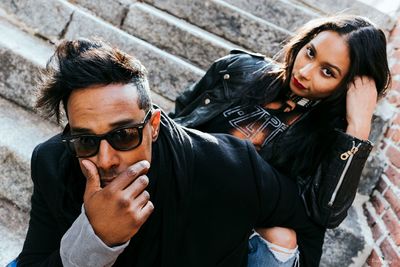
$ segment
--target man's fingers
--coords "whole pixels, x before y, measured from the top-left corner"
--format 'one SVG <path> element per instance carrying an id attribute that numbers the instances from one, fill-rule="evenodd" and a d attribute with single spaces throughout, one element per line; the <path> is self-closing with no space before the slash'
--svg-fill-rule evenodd
<path id="1" fill-rule="evenodd" d="M 154 206 L 152 202 L 150 201 L 148 201 L 145 206 L 141 209 L 140 214 L 141 212 L 141 216 L 143 216 L 143 219 L 145 222 L 154 210 Z"/>
<path id="2" fill-rule="evenodd" d="M 142 175 L 147 173 L 150 167 L 150 163 L 145 160 L 143 160 L 136 163 L 131 166 L 125 171 L 119 175 L 110 183 L 108 187 L 113 191 L 122 190 L 129 186 L 136 178 Z"/>
<path id="3" fill-rule="evenodd" d="M 148 185 L 149 184 L 149 180 L 147 176 L 145 175 L 141 175 L 127 187 L 124 189 L 124 193 L 130 196 L 132 200 L 133 199 L 136 199 L 145 189 Z"/>
<path id="4" fill-rule="evenodd" d="M 138 195 L 134 201 L 134 205 L 139 209 L 142 209 L 147 203 L 150 199 L 150 194 L 145 190 L 140 194 Z"/>
<path id="5" fill-rule="evenodd" d="M 83 173 L 85 176 L 87 180 L 86 181 L 86 186 L 84 195 L 84 199 L 85 199 L 89 196 L 98 191 L 101 190 L 100 178 L 96 167 L 91 161 L 87 160 L 82 160 L 81 164 Z"/>

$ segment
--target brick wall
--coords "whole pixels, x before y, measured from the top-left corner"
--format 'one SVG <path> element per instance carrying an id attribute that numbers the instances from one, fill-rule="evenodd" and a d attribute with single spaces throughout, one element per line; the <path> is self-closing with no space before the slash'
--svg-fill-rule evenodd
<path id="1" fill-rule="evenodd" d="M 388 48 L 389 62 L 391 68 L 393 81 L 391 88 L 386 97 L 385 102 L 393 112 L 393 116 L 389 121 L 388 127 L 380 143 L 376 145 L 383 159 L 384 171 L 380 177 L 369 201 L 364 206 L 364 212 L 372 232 L 373 240 L 373 250 L 368 259 L 367 264 L 372 267 L 388 266 L 392 267 L 396 267 L 400 266 L 400 19 L 396 27 L 390 35 Z"/>

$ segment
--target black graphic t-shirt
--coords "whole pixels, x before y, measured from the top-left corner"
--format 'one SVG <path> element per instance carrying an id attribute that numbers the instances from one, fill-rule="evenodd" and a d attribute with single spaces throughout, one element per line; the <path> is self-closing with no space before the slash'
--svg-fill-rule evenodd
<path id="1" fill-rule="evenodd" d="M 201 126 L 200 130 L 213 133 L 225 133 L 230 134 L 242 139 L 248 139 L 253 143 L 257 150 L 261 149 L 261 148 L 275 137 L 284 131 L 300 117 L 304 112 L 297 108 L 285 113 L 282 109 L 271 109 L 263 107 L 259 105 L 244 105 L 230 108 L 223 112 L 207 123 Z"/>

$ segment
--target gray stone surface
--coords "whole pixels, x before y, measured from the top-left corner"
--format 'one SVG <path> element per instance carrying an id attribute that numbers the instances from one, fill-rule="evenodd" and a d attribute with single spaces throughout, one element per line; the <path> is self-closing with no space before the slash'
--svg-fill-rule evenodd
<path id="1" fill-rule="evenodd" d="M 315 0 L 291 0 L 291 1 L 300 3 L 314 9 L 324 15 L 332 15 L 342 13 L 361 15 L 367 17 L 373 21 L 386 31 L 390 31 L 393 27 L 395 23 L 395 19 L 386 14 L 379 11 L 371 6 L 365 4 L 360 1 L 355 0 L 351 1 L 323 0 L 325 1 Z"/>
<path id="2" fill-rule="evenodd" d="M 372 194 L 373 189 L 375 188 L 379 178 L 383 172 L 385 166 L 383 164 L 384 160 L 382 159 L 383 155 L 379 154 L 379 153 L 376 147 L 374 147 L 367 161 L 363 170 L 360 182 L 358 189 L 358 193 L 368 196 Z M 373 115 L 372 126 L 371 132 L 369 136 L 370 141 L 375 144 L 379 144 L 381 140 L 383 134 L 388 125 L 388 121 L 384 119 L 378 115 Z"/>
<path id="3" fill-rule="evenodd" d="M 77 4 L 90 10 L 97 15 L 101 17 L 105 20 L 119 27 L 123 22 L 125 18 L 128 11 L 129 5 L 137 1 L 134 0 L 111 0 L 113 1 L 107 0 L 67 0 L 73 4 Z"/>
<path id="4" fill-rule="evenodd" d="M 379 115 L 375 114 L 374 116 L 373 114 L 371 130 L 369 137 L 369 139 L 372 143 L 377 144 L 381 141 L 382 135 L 385 131 L 388 125 L 388 120 Z"/>
<path id="5" fill-rule="evenodd" d="M 368 196 L 372 194 L 373 189 L 375 188 L 381 174 L 383 173 L 384 167 L 382 163 L 382 159 L 375 153 L 374 153 L 372 154 L 371 154 L 367 161 L 363 170 L 361 178 L 358 189 L 358 193 Z"/>
<path id="6" fill-rule="evenodd" d="M 1 127 L 0 136 L 0 181 L 0 198 L 8 199 L 22 209 L 27 211 L 29 208 L 30 198 L 32 190 L 32 185 L 30 177 L 30 160 L 31 154 L 35 146 L 47 139 L 60 130 L 53 124 L 44 120 L 28 111 L 0 97 L 0 123 Z"/>
<path id="7" fill-rule="evenodd" d="M 14 233 L 7 228 L 0 224 L 0 266 L 5 266 L 14 259 L 16 258 L 21 251 L 23 244 L 23 239 L 24 238 L 15 236 Z"/>
<path id="8" fill-rule="evenodd" d="M 0 65 L 0 95 L 16 102 L 21 105 L 33 110 L 35 98 L 35 90 L 34 86 L 38 71 L 37 66 L 26 60 L 26 59 L 14 54 L 12 51 L 4 49 L 0 46 L 0 58 L 2 63 Z"/>
<path id="9" fill-rule="evenodd" d="M 204 69 L 208 68 L 213 61 L 228 54 L 230 50 L 236 47 L 235 45 L 222 41 L 218 38 L 212 36 L 207 32 L 191 25 L 184 21 L 176 18 L 166 13 L 145 4 L 138 3 L 131 6 L 124 23 L 122 29 L 135 36 L 140 36 L 140 38 L 156 46 L 161 49 L 185 59 Z"/>
<path id="10" fill-rule="evenodd" d="M 64 29 L 68 23 L 73 12 L 73 8 L 61 1 L 33 0 L 2 0 L 0 3 L 0 7 L 13 14 L 21 21 L 34 30 L 40 35 L 46 36 L 49 40 L 55 40 L 62 36 L 64 32 Z M 45 11 L 49 11 L 57 13 L 50 19 Z"/>
<path id="11" fill-rule="evenodd" d="M 42 10 L 46 10 L 46 16 L 38 16 L 48 22 L 42 21 L 43 26 L 50 21 L 58 23 L 57 18 L 59 15 L 60 10 L 71 10 L 70 20 L 63 26 L 63 36 L 68 39 L 83 37 L 92 38 L 100 38 L 110 43 L 135 56 L 142 61 L 149 71 L 149 80 L 152 90 L 173 101 L 179 93 L 190 84 L 199 79 L 204 72 L 200 69 L 147 43 L 126 33 L 111 25 L 79 9 L 67 2 L 62 0 L 50 0 L 46 2 L 47 6 L 42 5 L 42 1 L 38 1 L 36 5 L 28 5 L 23 7 L 26 12 L 38 12 L 40 6 Z M 43 30 L 40 34 L 44 37 L 50 39 L 52 35 L 46 36 L 47 32 Z M 25 16 L 20 16 L 20 13 L 16 13 L 18 19 L 24 20 Z M 33 28 L 38 25 L 32 25 Z"/>
<path id="12" fill-rule="evenodd" d="M 66 32 L 66 39 L 73 39 L 81 37 L 92 38 L 100 38 L 128 53 L 138 58 L 144 64 L 148 71 L 149 77 L 150 88 L 167 99 L 174 100 L 179 93 L 181 91 L 190 84 L 199 79 L 205 73 L 202 70 L 149 44 L 124 32 L 113 26 L 87 13 L 77 10 L 74 14 L 73 18 Z"/>
<path id="13" fill-rule="evenodd" d="M 350 207 L 348 216 L 338 228 L 327 230 L 323 248 L 323 253 L 320 264 L 321 267 L 344 266 L 349 266 L 355 262 L 355 258 L 365 250 L 369 250 L 373 249 L 367 244 L 361 228 L 362 225 L 360 220 L 365 220 L 365 218 L 360 218 L 355 209 L 355 207 Z M 363 229 L 370 231 L 369 229 Z"/>
<path id="14" fill-rule="evenodd" d="M 172 111 L 174 108 L 174 102 L 165 98 L 158 94 L 153 91 L 151 93 L 151 97 L 154 104 L 156 104 L 166 112 L 168 113 Z"/>
<path id="15" fill-rule="evenodd" d="M 317 13 L 312 12 L 308 9 L 297 6 L 288 1 L 282 0 L 224 0 L 225 2 L 250 13 L 267 21 L 290 31 L 294 31 L 303 25 L 311 19 L 319 17 Z"/>
<path id="16" fill-rule="evenodd" d="M 53 48 L 37 38 L 32 37 L 18 29 L 0 16 L 0 58 L 1 62 L 0 67 L 0 95 L 9 99 L 23 106 L 32 110 L 34 105 L 35 97 L 35 85 L 38 75 L 39 69 L 44 67 L 47 60 L 53 52 Z"/>
<path id="17" fill-rule="evenodd" d="M 192 1 L 188 0 L 143 0 L 146 2 L 162 10 L 164 10 L 174 15 L 228 40 L 250 50 L 260 52 L 270 56 L 275 55 L 281 48 L 281 43 L 290 36 L 290 32 L 284 29 L 272 24 L 249 13 L 229 5 L 223 1 L 197 0 Z"/>

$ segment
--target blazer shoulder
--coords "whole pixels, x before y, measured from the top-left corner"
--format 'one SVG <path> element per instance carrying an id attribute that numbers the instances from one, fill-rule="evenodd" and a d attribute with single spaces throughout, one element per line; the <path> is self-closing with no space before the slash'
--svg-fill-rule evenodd
<path id="1" fill-rule="evenodd" d="M 54 177 L 55 180 L 59 175 L 60 164 L 62 165 L 66 164 L 69 159 L 68 152 L 65 146 L 61 140 L 61 134 L 57 134 L 46 141 L 36 146 L 33 152 L 31 160 L 31 166 L 32 178 L 35 182 L 36 179 L 42 179 L 39 177 Z"/>

